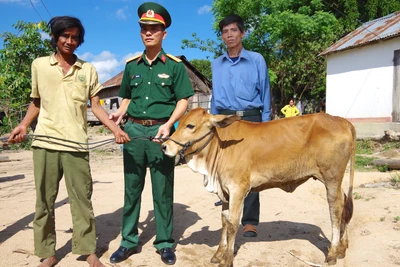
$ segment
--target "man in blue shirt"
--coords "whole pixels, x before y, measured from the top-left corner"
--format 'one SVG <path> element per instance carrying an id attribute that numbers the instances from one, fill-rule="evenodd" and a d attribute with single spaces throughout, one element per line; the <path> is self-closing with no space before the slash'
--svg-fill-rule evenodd
<path id="1" fill-rule="evenodd" d="M 242 44 L 242 39 L 245 35 L 244 24 L 243 20 L 239 15 L 234 14 L 224 18 L 219 24 L 222 38 L 227 47 L 227 52 L 212 62 L 212 80 L 213 84 L 211 104 L 211 113 L 228 115 L 235 114 L 241 116 L 243 120 L 258 122 L 270 120 L 271 113 L 270 92 L 268 72 L 267 66 L 262 55 L 258 53 L 245 50 Z M 244 202 L 243 218 L 241 222 L 244 227 L 244 231 L 243 235 L 246 237 L 257 237 L 257 232 L 256 227 L 259 223 L 260 206 L 259 197 L 259 193 L 249 193 Z M 223 204 L 220 201 L 215 203 L 216 206 Z"/>

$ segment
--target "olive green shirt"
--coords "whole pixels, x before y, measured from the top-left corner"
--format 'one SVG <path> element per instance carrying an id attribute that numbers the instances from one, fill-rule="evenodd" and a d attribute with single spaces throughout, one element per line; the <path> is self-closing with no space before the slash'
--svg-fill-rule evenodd
<path id="1" fill-rule="evenodd" d="M 166 119 L 170 117 L 174 110 L 178 101 L 182 99 L 190 97 L 194 94 L 193 89 L 184 65 L 178 58 L 167 55 L 162 49 L 157 58 L 153 61 L 151 65 L 147 61 L 144 53 L 140 56 L 134 58 L 128 61 L 125 67 L 124 75 L 120 87 L 119 96 L 127 99 L 131 99 L 127 111 L 128 115 L 138 119 Z"/>
<path id="2" fill-rule="evenodd" d="M 98 79 L 97 71 L 93 65 L 77 58 L 75 63 L 65 76 L 54 54 L 52 55 L 35 59 L 32 64 L 32 91 L 30 96 L 33 98 L 40 98 L 40 112 L 38 118 L 38 122 L 35 131 L 35 135 L 44 135 L 76 142 L 87 143 L 88 139 L 87 134 L 87 105 L 89 98 L 93 97 L 103 88 Z M 87 152 L 87 145 L 78 145 L 74 143 L 43 137 L 33 139 L 32 146 L 53 150 L 64 151 Z"/>

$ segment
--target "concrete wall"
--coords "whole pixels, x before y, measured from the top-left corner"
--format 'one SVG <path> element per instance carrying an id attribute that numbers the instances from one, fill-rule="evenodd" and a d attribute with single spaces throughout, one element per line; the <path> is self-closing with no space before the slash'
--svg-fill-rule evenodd
<path id="1" fill-rule="evenodd" d="M 330 114 L 344 117 L 349 119 L 354 122 L 392 122 L 392 111 L 393 79 L 394 69 L 393 65 L 394 51 L 400 49 L 400 38 L 395 38 L 389 40 L 328 55 L 327 62 L 327 80 L 326 103 L 326 112 Z"/>

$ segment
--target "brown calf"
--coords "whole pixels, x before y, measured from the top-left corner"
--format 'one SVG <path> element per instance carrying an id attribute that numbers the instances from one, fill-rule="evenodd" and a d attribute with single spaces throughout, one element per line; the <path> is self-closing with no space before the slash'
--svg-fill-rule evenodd
<path id="1" fill-rule="evenodd" d="M 293 192 L 297 187 L 311 178 L 321 181 L 326 188 L 332 227 L 331 245 L 326 260 L 330 264 L 335 264 L 338 258 L 344 258 L 348 244 L 346 227 L 351 218 L 353 210 L 352 195 L 356 141 L 356 134 L 353 125 L 345 119 L 322 113 L 284 119 L 261 123 L 242 121 L 237 116 L 211 115 L 199 107 L 189 112 L 180 120 L 178 130 L 162 146 L 164 153 L 172 158 L 179 154 L 184 157 L 189 167 L 194 171 L 205 175 L 205 185 L 207 190 L 218 195 L 223 202 L 222 211 L 222 234 L 218 249 L 210 261 L 221 266 L 231 266 L 233 262 L 234 244 L 246 195 L 251 191 L 260 191 L 271 188 L 280 188 L 287 192 Z M 350 176 L 349 189 L 347 195 L 342 192 L 342 180 L 350 160 Z"/>

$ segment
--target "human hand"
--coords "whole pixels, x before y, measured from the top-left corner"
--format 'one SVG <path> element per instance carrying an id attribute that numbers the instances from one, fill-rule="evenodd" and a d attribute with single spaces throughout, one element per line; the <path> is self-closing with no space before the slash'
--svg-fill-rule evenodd
<path id="1" fill-rule="evenodd" d="M 117 144 L 121 144 L 128 143 L 130 140 L 129 135 L 121 129 L 119 127 L 118 130 L 114 132 L 115 141 Z"/>
<path id="2" fill-rule="evenodd" d="M 8 142 L 13 144 L 15 143 L 19 143 L 24 141 L 25 140 L 26 140 L 25 136 L 27 133 L 27 127 L 26 127 L 22 125 L 18 125 L 10 134 L 9 139 L 8 137 Z"/>
<path id="3" fill-rule="evenodd" d="M 169 136 L 170 132 L 170 126 L 166 124 L 164 124 L 160 126 L 156 136 L 154 137 L 153 142 L 159 143 L 163 143 L 168 136 Z"/>
<path id="4" fill-rule="evenodd" d="M 113 121 L 115 121 L 113 122 L 117 125 L 119 125 L 119 124 L 121 121 L 123 117 L 123 114 L 120 114 L 119 112 L 116 112 L 109 114 L 109 119 Z"/>

